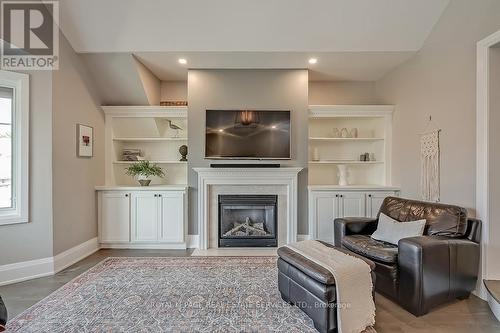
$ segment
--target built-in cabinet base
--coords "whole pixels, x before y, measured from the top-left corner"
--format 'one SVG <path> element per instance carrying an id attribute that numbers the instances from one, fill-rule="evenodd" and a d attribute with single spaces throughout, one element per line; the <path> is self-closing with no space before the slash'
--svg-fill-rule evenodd
<path id="1" fill-rule="evenodd" d="M 183 186 L 122 187 L 98 187 L 98 213 L 99 241 L 101 248 L 161 249 L 186 249 L 187 213 L 187 187 Z"/>
<path id="2" fill-rule="evenodd" d="M 368 186 L 318 186 L 309 186 L 309 231 L 310 237 L 334 244 L 334 219 L 342 217 L 370 217 L 375 218 L 384 199 L 389 196 L 395 196 L 399 195 L 399 189 L 395 187 L 381 186 L 382 187 Z"/>

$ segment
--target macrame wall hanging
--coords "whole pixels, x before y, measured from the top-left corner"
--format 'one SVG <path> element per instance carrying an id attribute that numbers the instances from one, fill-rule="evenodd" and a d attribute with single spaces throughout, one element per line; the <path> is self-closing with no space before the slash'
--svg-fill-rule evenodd
<path id="1" fill-rule="evenodd" d="M 440 155 L 439 136 L 440 130 L 439 129 L 421 134 L 421 196 L 423 200 L 436 202 L 440 200 Z"/>

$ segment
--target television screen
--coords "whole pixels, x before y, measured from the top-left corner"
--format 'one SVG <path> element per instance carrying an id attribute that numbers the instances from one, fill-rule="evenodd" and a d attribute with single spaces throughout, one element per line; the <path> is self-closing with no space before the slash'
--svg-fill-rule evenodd
<path id="1" fill-rule="evenodd" d="M 246 110 L 206 110 L 206 126 L 205 157 L 211 159 L 290 159 L 290 111 L 268 111 Z"/>

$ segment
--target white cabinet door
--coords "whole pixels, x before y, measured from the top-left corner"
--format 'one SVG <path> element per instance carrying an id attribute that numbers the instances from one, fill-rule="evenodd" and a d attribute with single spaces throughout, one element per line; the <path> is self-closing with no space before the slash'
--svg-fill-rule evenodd
<path id="1" fill-rule="evenodd" d="M 184 195 L 180 192 L 163 192 L 159 194 L 160 205 L 159 240 L 166 242 L 184 242 Z"/>
<path id="2" fill-rule="evenodd" d="M 315 218 L 314 222 L 316 226 L 316 236 L 315 238 L 323 241 L 328 242 L 333 244 L 334 240 L 334 219 L 339 217 L 338 210 L 338 199 L 337 194 L 332 192 L 318 194 L 314 199 Z"/>
<path id="3" fill-rule="evenodd" d="M 99 232 L 100 236 L 100 242 L 130 242 L 130 194 L 125 192 L 114 192 L 102 192 L 100 199 L 100 228 Z"/>
<path id="4" fill-rule="evenodd" d="M 366 200 L 365 193 L 361 192 L 344 192 L 339 194 L 339 200 L 340 216 L 345 217 L 362 217 L 366 216 L 366 212 L 365 208 Z"/>
<path id="5" fill-rule="evenodd" d="M 367 194 L 367 217 L 376 218 L 380 208 L 385 198 L 389 196 L 394 196 L 396 192 L 370 192 L 368 193 Z"/>
<path id="6" fill-rule="evenodd" d="M 159 211 L 158 206 L 158 194 L 148 191 L 137 191 L 132 194 L 132 241 L 136 241 L 140 242 L 147 241 L 157 241 L 158 237 L 158 222 L 159 220 L 158 215 Z"/>

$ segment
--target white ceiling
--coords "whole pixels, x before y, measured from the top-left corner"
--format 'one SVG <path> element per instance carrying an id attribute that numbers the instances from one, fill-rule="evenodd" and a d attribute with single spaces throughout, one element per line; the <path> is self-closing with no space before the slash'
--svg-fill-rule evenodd
<path id="1" fill-rule="evenodd" d="M 229 51 L 257 51 L 270 52 L 281 51 L 310 52 L 414 51 L 419 49 L 450 0 L 210 0 L 65 0 L 60 2 L 60 20 L 61 28 L 77 52 L 110 52 Z"/>
<path id="2" fill-rule="evenodd" d="M 103 53 L 124 54 L 134 54 L 162 80 L 187 80 L 187 68 L 310 68 L 310 80 L 376 80 L 419 50 L 450 0 L 210 0 L 60 0 L 60 28 L 78 53 L 90 53 L 93 58 Z M 318 63 L 312 67 L 306 62 L 310 56 L 318 57 Z M 178 57 L 184 57 L 189 61 L 185 67 L 177 63 Z"/>

